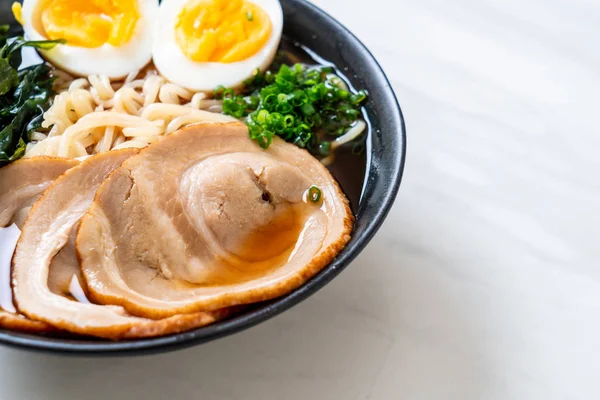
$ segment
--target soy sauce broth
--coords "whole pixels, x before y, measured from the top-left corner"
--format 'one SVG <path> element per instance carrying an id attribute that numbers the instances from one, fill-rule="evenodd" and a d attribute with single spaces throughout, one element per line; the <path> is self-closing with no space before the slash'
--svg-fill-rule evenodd
<path id="1" fill-rule="evenodd" d="M 352 211 L 356 215 L 363 190 L 367 172 L 368 154 L 369 147 L 365 144 L 369 141 L 371 130 L 371 125 L 363 107 L 362 116 L 367 125 L 364 133 L 355 141 L 341 146 L 331 152 L 334 156 L 334 162 L 326 166 L 339 183 L 349 200 Z M 348 86 L 353 93 L 357 91 L 337 66 L 321 58 L 299 43 L 284 35 L 278 50 L 277 62 L 288 64 L 299 63 L 316 66 L 329 66 L 334 68 L 336 73 Z"/>

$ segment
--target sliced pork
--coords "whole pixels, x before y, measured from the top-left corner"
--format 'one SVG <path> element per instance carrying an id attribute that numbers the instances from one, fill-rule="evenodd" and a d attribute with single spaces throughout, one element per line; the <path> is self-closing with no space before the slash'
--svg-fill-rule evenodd
<path id="1" fill-rule="evenodd" d="M 64 291 L 64 279 L 59 279 L 55 282 L 49 280 L 51 263 L 53 268 L 57 269 L 57 275 L 67 277 L 76 270 L 76 260 L 73 246 L 69 246 L 69 240 L 82 215 L 87 211 L 99 186 L 107 176 L 125 160 L 135 154 L 137 150 L 126 149 L 113 151 L 92 157 L 64 173 L 43 195 L 33 206 L 23 227 L 13 260 L 12 271 L 12 283 L 15 301 L 19 311 L 31 319 L 42 321 L 55 327 L 76 333 L 114 339 L 163 335 L 186 330 L 214 322 L 217 314 L 199 313 L 177 316 L 161 320 L 152 320 L 130 316 L 120 307 L 99 305 L 76 301 L 52 291 L 50 286 L 59 291 Z"/>
<path id="2" fill-rule="evenodd" d="M 78 164 L 78 160 L 60 158 L 46 157 L 36 157 L 28 159 L 21 159 L 0 169 L 0 227 L 4 227 L 9 225 L 14 221 L 20 227 L 24 221 L 24 216 L 26 217 L 28 209 L 49 185 L 63 173 L 67 170 Z M 18 213 L 21 209 L 25 209 L 25 212 Z M 21 216 L 15 221 L 15 216 Z"/>
<path id="3" fill-rule="evenodd" d="M 91 297 L 98 302 L 121 305 L 131 313 L 152 318 L 166 317 L 182 313 L 203 311 L 267 300 L 287 293 L 304 283 L 330 262 L 349 240 L 353 219 L 347 200 L 334 179 L 323 165 L 306 151 L 276 138 L 266 151 L 249 139 L 247 128 L 240 123 L 195 125 L 185 128 L 148 147 L 116 169 L 101 186 L 91 207 L 81 222 L 76 245 L 83 272 Z"/>
<path id="4" fill-rule="evenodd" d="M 29 159 L 22 159 L 0 169 L 0 327 L 16 330 L 35 332 L 46 332 L 54 329 L 50 326 L 40 321 L 34 321 L 22 315 L 17 314 L 13 304 L 12 293 L 10 285 L 10 264 L 16 243 L 20 235 L 20 229 L 23 225 L 32 205 L 47 187 L 64 172 L 78 164 L 76 160 L 48 157 L 36 157 Z"/>

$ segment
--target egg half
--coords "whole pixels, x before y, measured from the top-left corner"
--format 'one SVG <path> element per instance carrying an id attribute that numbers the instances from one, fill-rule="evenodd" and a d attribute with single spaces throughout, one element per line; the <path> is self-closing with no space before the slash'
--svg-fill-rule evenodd
<path id="1" fill-rule="evenodd" d="M 28 38 L 32 40 L 65 39 L 68 43 L 59 45 L 50 50 L 40 50 L 41 55 L 54 65 L 76 75 L 84 76 L 98 74 L 106 75 L 110 78 L 121 78 L 132 72 L 143 68 L 152 59 L 152 32 L 158 9 L 158 0 L 24 0 L 22 8 L 15 3 L 13 10 L 20 21 Z"/>
<path id="2" fill-rule="evenodd" d="M 153 50 L 153 61 L 159 72 L 170 81 L 192 90 L 201 91 L 211 91 L 217 86 L 235 87 L 254 74 L 257 69 L 265 70 L 273 60 L 281 38 L 283 23 L 283 15 L 279 0 L 162 0 L 159 11 L 160 16 L 155 31 Z"/>

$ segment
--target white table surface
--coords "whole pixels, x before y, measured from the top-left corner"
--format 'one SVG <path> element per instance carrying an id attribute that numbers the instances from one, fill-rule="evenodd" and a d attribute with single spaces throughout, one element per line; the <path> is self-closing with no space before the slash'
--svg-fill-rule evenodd
<path id="1" fill-rule="evenodd" d="M 237 335 L 185 351 L 140 358 L 85 359 L 58 357 L 0 348 L 0 400 L 129 399 L 280 400 L 495 399 L 600 399 L 600 183 L 600 2 L 593 0 L 322 0 L 318 3 L 354 31 L 374 53 L 391 79 L 406 116 L 409 138 L 407 166 L 398 199 L 382 230 L 358 259 L 338 278 L 307 301 L 271 321 Z"/>

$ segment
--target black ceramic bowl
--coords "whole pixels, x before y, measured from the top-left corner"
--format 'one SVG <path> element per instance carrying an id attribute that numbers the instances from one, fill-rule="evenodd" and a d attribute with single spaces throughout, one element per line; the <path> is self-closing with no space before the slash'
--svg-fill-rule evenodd
<path id="1" fill-rule="evenodd" d="M 300 302 L 324 286 L 341 272 L 359 253 L 367 244 L 379 228 L 393 203 L 400 184 L 404 164 L 406 140 L 404 122 L 400 109 L 390 84 L 377 62 L 361 42 L 341 24 L 314 5 L 302 0 L 282 0 L 284 15 L 284 34 L 312 50 L 318 55 L 335 64 L 355 87 L 368 90 L 369 94 L 366 111 L 371 123 L 371 128 L 367 143 L 367 168 L 362 195 L 356 209 L 356 223 L 351 241 L 333 262 L 303 286 L 283 297 L 259 305 L 244 313 L 223 321 L 185 333 L 160 338 L 113 342 L 84 339 L 50 337 L 0 330 L 0 342 L 20 348 L 69 354 L 92 355 L 119 355 L 167 351 L 204 343 L 246 329 L 275 316 Z M 1 0 L 0 5 L 0 21 L 8 21 L 12 19 L 8 6 L 12 1 Z"/>

